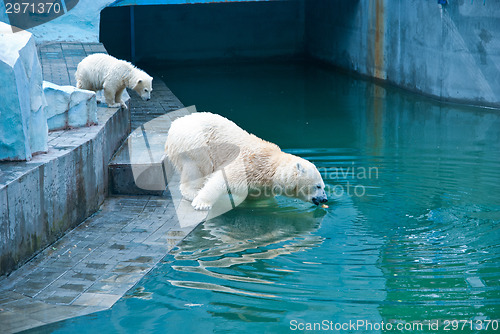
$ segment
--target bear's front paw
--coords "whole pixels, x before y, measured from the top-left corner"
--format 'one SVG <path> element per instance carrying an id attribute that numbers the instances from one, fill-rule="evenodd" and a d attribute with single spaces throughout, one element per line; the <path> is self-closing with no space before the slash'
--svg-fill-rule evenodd
<path id="1" fill-rule="evenodd" d="M 119 103 L 108 103 L 108 108 L 120 108 L 121 106 L 121 104 Z"/>
<path id="2" fill-rule="evenodd" d="M 129 109 L 128 108 L 125 102 L 121 101 L 123 102 L 120 102 L 120 106 L 124 109 L 127 110 L 125 109 Z"/>
<path id="3" fill-rule="evenodd" d="M 192 205 L 195 210 L 203 211 L 208 210 L 210 210 L 212 207 L 213 206 L 209 203 L 204 201 L 197 197 L 192 201 Z"/>

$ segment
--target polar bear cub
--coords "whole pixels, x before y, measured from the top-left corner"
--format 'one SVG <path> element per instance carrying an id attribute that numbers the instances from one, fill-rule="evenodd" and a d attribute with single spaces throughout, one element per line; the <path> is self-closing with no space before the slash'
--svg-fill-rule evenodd
<path id="1" fill-rule="evenodd" d="M 276 145 L 250 134 L 231 121 L 219 115 L 203 112 L 191 114 L 175 120 L 171 125 L 165 145 L 165 154 L 172 164 L 180 173 L 180 190 L 183 197 L 192 202 L 192 206 L 197 210 L 210 210 L 221 196 L 230 196 L 232 201 L 237 205 L 248 197 L 271 197 L 278 194 L 301 199 L 318 205 L 327 201 L 324 182 L 317 168 L 310 162 L 304 159 L 284 152 Z"/>
<path id="2" fill-rule="evenodd" d="M 152 88 L 152 82 L 153 78 L 143 71 L 137 68 L 130 63 L 102 53 L 98 53 L 87 56 L 79 64 L 75 75 L 77 83 L 77 88 L 95 91 L 104 90 L 105 101 L 108 107 L 127 107 L 121 98 L 123 91 L 127 87 L 137 92 L 143 100 L 150 100 Z"/>

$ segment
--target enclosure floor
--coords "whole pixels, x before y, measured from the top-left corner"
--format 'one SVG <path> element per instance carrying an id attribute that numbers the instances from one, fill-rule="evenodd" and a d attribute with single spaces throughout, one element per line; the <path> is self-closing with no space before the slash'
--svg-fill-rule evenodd
<path id="1" fill-rule="evenodd" d="M 180 227 L 172 200 L 168 197 L 136 196 L 138 197 L 109 197 L 97 213 L 45 250 L 34 259 L 10 275 L 0 280 L 0 322 L 3 332 L 14 332 L 106 309 L 110 307 L 132 287 L 164 257 L 170 249 L 186 236 L 194 227 Z"/>
<path id="2" fill-rule="evenodd" d="M 76 86 L 75 72 L 80 61 L 88 55 L 95 53 L 107 53 L 105 47 L 100 43 L 60 43 L 49 43 L 38 46 L 38 54 L 42 66 L 43 80 L 51 82 L 60 85 L 69 85 Z"/>
<path id="3" fill-rule="evenodd" d="M 205 219 L 207 213 L 194 211 L 185 200 L 175 204 L 169 194 L 162 196 L 115 196 L 107 198 L 99 211 L 39 254 L 29 262 L 7 276 L 0 277 L 0 327 L 2 333 L 13 333 L 70 318 L 108 309 L 143 277 L 179 242 L 199 223 Z M 79 61 L 88 53 L 105 51 L 101 44 L 55 43 L 39 47 L 39 54 L 42 64 L 44 79 L 60 85 L 74 85 L 74 72 Z M 151 101 L 143 102 L 135 93 L 131 93 L 130 105 L 132 129 L 147 121 L 183 106 L 160 79 L 154 81 L 154 89 Z"/>

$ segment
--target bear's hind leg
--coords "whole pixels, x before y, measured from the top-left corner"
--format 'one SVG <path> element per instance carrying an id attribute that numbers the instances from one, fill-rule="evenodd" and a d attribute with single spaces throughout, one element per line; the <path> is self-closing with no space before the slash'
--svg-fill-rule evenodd
<path id="1" fill-rule="evenodd" d="M 116 103 L 119 103 L 122 108 L 127 109 L 127 105 L 125 103 L 122 99 L 122 95 L 125 88 L 121 88 L 123 89 L 118 89 L 115 95 L 114 101 L 115 99 Z"/>
<path id="2" fill-rule="evenodd" d="M 203 186 L 205 179 L 204 175 L 200 171 L 196 163 L 193 161 L 187 159 L 183 162 L 182 167 L 180 185 L 180 190 L 183 197 L 191 202 L 195 198 L 200 190 Z"/>
<path id="3" fill-rule="evenodd" d="M 192 200 L 192 205 L 195 210 L 210 210 L 217 201 L 219 197 L 227 193 L 227 188 L 226 183 L 221 171 L 218 171 L 211 176 L 203 187 L 198 193 L 196 197 Z"/>
<path id="4" fill-rule="evenodd" d="M 119 107 L 121 106 L 120 103 L 115 103 L 115 97 L 116 93 L 115 90 L 106 85 L 105 84 L 103 88 L 104 92 L 105 101 L 109 108 L 115 107 Z"/>
<path id="5" fill-rule="evenodd" d="M 224 197 L 222 196 L 227 196 L 233 207 L 239 204 L 245 199 L 247 194 L 242 187 L 236 187 L 236 185 L 228 180 L 232 179 L 231 170 L 221 169 L 212 174 L 192 202 L 192 206 L 197 210 L 210 210 L 214 205 L 216 203 Z M 230 188 L 231 193 L 228 192 Z"/>
<path id="6" fill-rule="evenodd" d="M 92 83 L 87 80 L 83 79 L 79 78 L 81 79 L 77 79 L 76 88 L 85 90 L 96 91 L 94 85 L 93 87 Z"/>
<path id="7" fill-rule="evenodd" d="M 209 176 L 207 181 L 192 202 L 192 206 L 197 210 L 209 210 L 217 203 L 223 206 L 229 203 L 233 208 L 241 203 L 248 195 L 248 182 L 244 164 L 241 159 L 235 159 L 233 162 L 226 166 L 217 170 Z"/>

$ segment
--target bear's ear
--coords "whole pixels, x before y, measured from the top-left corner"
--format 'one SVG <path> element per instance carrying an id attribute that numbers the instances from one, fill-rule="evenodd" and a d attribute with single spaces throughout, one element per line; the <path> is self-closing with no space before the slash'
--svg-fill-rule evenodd
<path id="1" fill-rule="evenodd" d="M 141 84 L 142 82 L 142 80 L 140 78 L 137 82 L 137 84 Z"/>
<path id="2" fill-rule="evenodd" d="M 300 163 L 299 161 L 296 165 L 297 169 L 300 173 L 304 173 L 305 171 L 304 167 L 300 164 Z"/>

